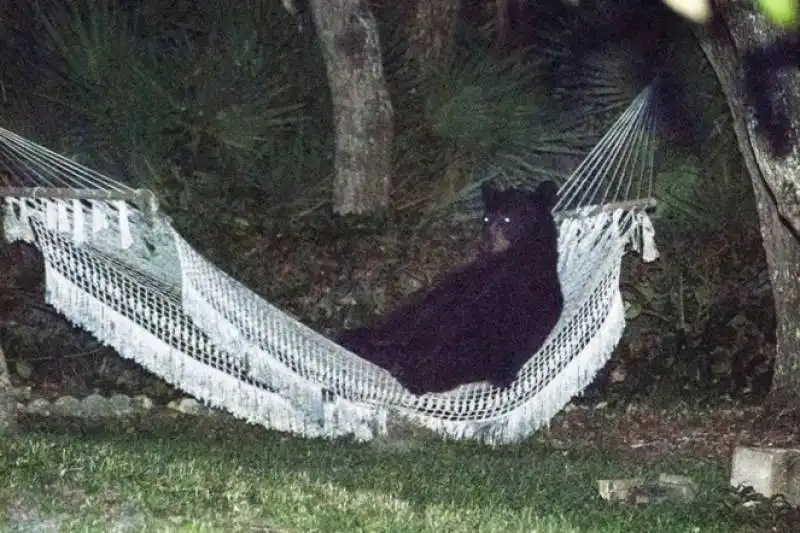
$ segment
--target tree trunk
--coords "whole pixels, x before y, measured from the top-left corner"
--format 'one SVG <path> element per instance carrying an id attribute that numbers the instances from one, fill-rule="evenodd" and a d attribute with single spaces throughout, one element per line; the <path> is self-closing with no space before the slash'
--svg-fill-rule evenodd
<path id="1" fill-rule="evenodd" d="M 742 59 L 747 52 L 771 42 L 778 33 L 761 14 L 745 11 L 739 3 L 733 3 L 727 8 L 718 22 L 701 33 L 701 43 L 719 78 L 729 104 L 739 145 L 752 180 L 776 307 L 777 323 L 777 350 L 771 400 L 775 404 L 800 408 L 800 242 L 797 237 L 800 226 L 800 163 L 796 146 L 788 157 L 775 157 L 767 140 L 757 133 L 746 104 L 745 79 Z M 780 94 L 781 90 L 794 105 L 786 108 L 792 124 L 800 124 L 800 110 L 796 104 L 800 101 L 800 73 L 795 69 L 784 77 L 775 76 L 778 86 L 770 88 Z"/>
<path id="2" fill-rule="evenodd" d="M 509 10 L 509 0 L 495 0 L 495 25 L 494 41 L 495 49 L 499 51 L 504 51 L 510 42 L 516 45 L 517 36 L 511 34 L 511 22 Z"/>
<path id="3" fill-rule="evenodd" d="M 382 57 L 376 21 L 370 11 L 365 0 L 311 0 L 310 4 L 314 20 L 323 49 L 333 105 L 336 142 L 334 190 L 334 212 L 342 214 L 382 211 L 388 207 L 392 158 L 393 124 L 393 112 L 383 72 Z"/>
<path id="4" fill-rule="evenodd" d="M 454 49 L 456 30 L 460 5 L 460 0 L 417 0 L 406 25 L 406 39 L 407 43 L 406 66 L 411 68 L 414 73 L 423 75 L 427 72 L 434 72 L 441 68 L 443 63 L 449 58 Z"/>
<path id="5" fill-rule="evenodd" d="M 16 425 L 16 401 L 12 392 L 10 378 L 4 354 L 0 346 L 0 435 L 7 434 L 13 431 Z"/>

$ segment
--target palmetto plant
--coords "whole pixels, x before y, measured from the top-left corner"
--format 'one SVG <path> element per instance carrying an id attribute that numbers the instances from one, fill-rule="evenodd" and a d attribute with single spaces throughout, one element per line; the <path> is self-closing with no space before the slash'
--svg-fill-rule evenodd
<path id="1" fill-rule="evenodd" d="M 306 60 L 311 51 L 305 50 L 295 22 L 278 2 L 196 3 L 163 3 L 147 0 L 130 9 L 117 0 L 80 0 L 43 4 L 37 16 L 45 30 L 38 38 L 38 45 L 51 59 L 52 69 L 63 82 L 63 90 L 54 98 L 73 111 L 78 121 L 84 124 L 84 148 L 117 154 L 135 180 L 163 189 L 168 204 L 178 190 L 181 198 L 220 199 L 225 191 L 260 199 L 263 205 L 281 201 L 280 195 L 323 174 L 310 166 L 327 164 L 329 144 L 324 113 L 306 111 L 311 93 L 319 94 L 320 63 Z"/>
<path id="2" fill-rule="evenodd" d="M 488 55 L 473 55 L 425 87 L 427 119 L 433 130 L 458 148 L 459 153 L 479 154 L 470 158 L 473 181 L 451 200 L 475 199 L 475 182 L 492 177 L 504 178 L 512 185 L 519 175 L 530 182 L 532 174 L 558 175 L 572 167 L 643 87 L 659 79 L 657 94 L 662 144 L 659 154 L 659 168 L 668 170 L 657 178 L 657 192 L 663 204 L 659 213 L 673 221 L 682 216 L 690 217 L 693 225 L 716 222 L 731 216 L 730 207 L 751 200 L 734 137 L 727 105 L 716 78 L 689 27 L 662 6 L 647 11 L 640 4 L 599 2 L 573 9 L 554 3 L 529 4 L 533 30 L 525 47 L 514 56 L 498 60 Z M 693 210 L 689 206 L 705 198 L 716 198 L 704 210 Z M 475 206 L 474 201 L 458 206 Z"/>

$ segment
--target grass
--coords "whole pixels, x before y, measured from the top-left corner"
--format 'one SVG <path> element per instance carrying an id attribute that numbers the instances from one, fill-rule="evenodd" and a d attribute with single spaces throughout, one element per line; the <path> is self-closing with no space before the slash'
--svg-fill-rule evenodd
<path id="1" fill-rule="evenodd" d="M 644 467 L 575 445 L 559 451 L 541 441 L 494 450 L 471 443 L 428 442 L 401 453 L 358 442 L 303 440 L 236 423 L 171 418 L 150 431 L 27 431 L 22 437 L 0 441 L 0 515 L 10 531 L 174 531 L 477 532 L 509 531 L 630 533 L 639 531 L 680 532 L 732 532 L 743 530 L 726 505 L 725 471 L 714 463 L 686 461 Z M 700 486 L 699 500 L 689 505 L 669 504 L 634 506 L 606 503 L 597 496 L 596 479 L 657 474 L 662 472 L 689 474 Z"/>

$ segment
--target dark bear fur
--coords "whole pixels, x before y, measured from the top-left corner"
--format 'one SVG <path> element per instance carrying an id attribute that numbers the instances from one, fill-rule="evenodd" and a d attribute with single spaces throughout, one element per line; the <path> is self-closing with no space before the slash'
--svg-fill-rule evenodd
<path id="1" fill-rule="evenodd" d="M 444 392 L 466 383 L 486 381 L 497 387 L 506 387 L 515 380 L 520 369 L 539 349 L 560 317 L 563 305 L 563 298 L 557 272 L 557 228 L 551 213 L 557 197 L 555 183 L 545 182 L 532 192 L 515 189 L 500 192 L 487 184 L 482 190 L 485 209 L 483 236 L 484 253 L 467 267 L 449 274 L 429 292 L 394 311 L 383 323 L 374 327 L 344 331 L 337 341 L 343 346 L 387 370 L 412 393 Z"/>

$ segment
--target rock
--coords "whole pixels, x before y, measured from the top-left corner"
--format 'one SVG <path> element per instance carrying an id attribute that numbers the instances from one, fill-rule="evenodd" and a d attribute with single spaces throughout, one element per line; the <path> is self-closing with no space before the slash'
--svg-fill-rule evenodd
<path id="1" fill-rule="evenodd" d="M 58 398 L 53 404 L 53 413 L 60 416 L 71 417 L 78 417 L 82 415 L 83 409 L 81 401 L 74 397 L 69 395 Z"/>
<path id="2" fill-rule="evenodd" d="M 767 498 L 782 494 L 791 505 L 796 506 L 800 505 L 800 474 L 797 470 L 796 466 L 800 460 L 800 449 L 774 448 L 766 448 L 739 446 L 734 451 L 730 484 L 734 487 L 751 487 L 758 493 Z"/>
<path id="3" fill-rule="evenodd" d="M 27 402 L 31 400 L 32 395 L 30 386 L 22 386 L 13 388 L 12 388 L 11 396 L 19 402 Z"/>
<path id="4" fill-rule="evenodd" d="M 134 397 L 132 402 L 134 409 L 145 412 L 149 411 L 153 408 L 155 404 L 153 400 L 149 397 L 143 394 L 141 394 Z"/>
<path id="5" fill-rule="evenodd" d="M 646 504 L 666 502 L 687 504 L 694 500 L 697 491 L 696 486 L 692 480 L 684 476 L 665 474 L 661 474 L 657 481 L 649 481 L 639 478 L 598 480 L 598 492 L 603 499 L 612 502 L 621 502 L 633 504 Z"/>
<path id="6" fill-rule="evenodd" d="M 52 406 L 48 400 L 41 398 L 37 398 L 32 401 L 28 404 L 26 409 L 27 413 L 35 415 L 46 416 L 50 416 L 52 412 Z"/>
<path id="7" fill-rule="evenodd" d="M 170 402 L 167 407 L 170 409 L 186 414 L 197 416 L 204 414 L 208 410 L 199 402 L 192 398 L 184 398 L 180 400 L 174 400 Z"/>
<path id="8" fill-rule="evenodd" d="M 114 394 L 107 402 L 109 411 L 113 416 L 120 417 L 124 417 L 132 415 L 134 411 L 134 406 L 133 401 L 129 396 L 122 394 Z"/>
<path id="9" fill-rule="evenodd" d="M 99 394 L 93 393 L 83 399 L 82 405 L 84 416 L 89 419 L 94 419 L 106 417 L 108 410 L 107 400 Z"/>
<path id="10" fill-rule="evenodd" d="M 697 493 L 697 485 L 692 479 L 681 475 L 665 474 L 661 474 L 658 479 L 658 483 L 664 490 L 669 500 L 675 502 L 688 503 L 694 500 Z"/>
<path id="11" fill-rule="evenodd" d="M 644 479 L 638 478 L 630 478 L 626 479 L 597 480 L 599 494 L 604 500 L 614 502 L 628 501 L 633 498 L 636 490 L 644 484 Z"/>
<path id="12" fill-rule="evenodd" d="M 32 376 L 33 370 L 32 366 L 28 362 L 20 360 L 15 363 L 15 372 L 20 378 L 24 380 L 28 380 Z"/>

